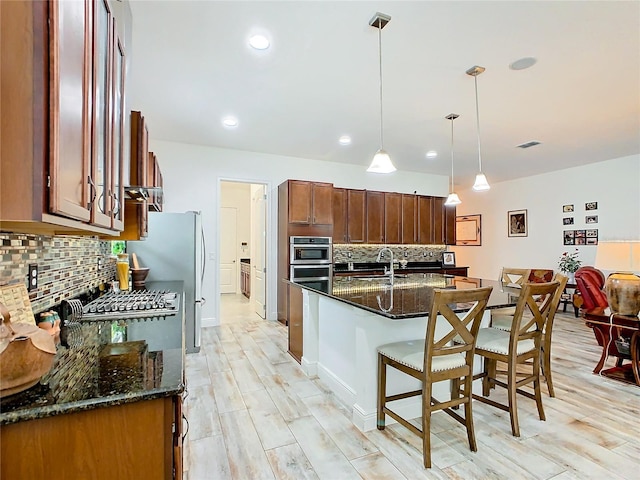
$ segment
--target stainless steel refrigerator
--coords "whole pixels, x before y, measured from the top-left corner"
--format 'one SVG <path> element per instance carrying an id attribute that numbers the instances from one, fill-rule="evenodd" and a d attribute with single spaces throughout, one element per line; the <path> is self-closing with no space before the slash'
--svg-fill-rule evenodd
<path id="1" fill-rule="evenodd" d="M 201 329 L 201 310 L 205 300 L 202 296 L 202 285 L 206 264 L 206 250 L 200 212 L 189 211 L 184 213 L 149 212 L 148 225 L 148 236 L 144 241 L 127 241 L 127 253 L 136 253 L 141 267 L 149 267 L 148 281 L 183 280 L 185 289 L 185 345 L 187 353 L 194 353 L 200 351 Z"/>

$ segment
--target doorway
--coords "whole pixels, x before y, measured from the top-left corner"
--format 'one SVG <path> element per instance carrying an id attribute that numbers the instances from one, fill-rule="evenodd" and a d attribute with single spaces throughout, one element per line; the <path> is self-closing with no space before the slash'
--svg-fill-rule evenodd
<path id="1" fill-rule="evenodd" d="M 266 188 L 265 184 L 226 180 L 220 182 L 219 238 L 220 250 L 219 276 L 220 284 L 220 305 L 226 305 L 222 300 L 222 296 L 235 295 L 249 301 L 251 310 L 262 318 L 266 318 L 266 283 L 265 279 L 266 265 L 267 213 Z"/>

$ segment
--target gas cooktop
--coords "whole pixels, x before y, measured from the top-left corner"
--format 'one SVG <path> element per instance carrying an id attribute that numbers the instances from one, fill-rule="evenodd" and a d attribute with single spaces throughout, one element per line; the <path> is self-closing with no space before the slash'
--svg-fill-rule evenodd
<path id="1" fill-rule="evenodd" d="M 81 320 L 100 320 L 142 318 L 148 318 L 172 315 L 178 311 L 177 293 L 166 290 L 134 290 L 130 291 L 109 292 L 83 306 Z"/>

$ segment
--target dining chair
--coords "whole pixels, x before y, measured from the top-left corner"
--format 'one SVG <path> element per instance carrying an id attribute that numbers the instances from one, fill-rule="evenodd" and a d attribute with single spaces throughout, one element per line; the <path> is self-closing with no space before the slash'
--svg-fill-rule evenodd
<path id="1" fill-rule="evenodd" d="M 482 395 L 473 395 L 474 399 L 509 412 L 512 432 L 515 437 L 520 436 L 517 409 L 517 393 L 535 400 L 540 420 L 545 420 L 540 385 L 541 356 L 543 335 L 547 323 L 553 320 L 554 309 L 552 307 L 553 299 L 561 285 L 558 281 L 543 283 L 525 283 L 520 293 L 509 332 L 494 327 L 482 328 L 477 332 L 476 353 L 484 358 L 484 368 L 482 373 L 475 375 L 474 380 L 482 377 Z M 508 403 L 503 404 L 488 398 L 494 384 L 507 389 Z M 497 371 L 497 361 L 506 363 L 506 371 Z M 531 384 L 533 388 L 533 393 L 522 389 L 522 387 Z M 539 305 L 535 299 L 542 296 L 548 299 Z M 499 380 L 497 376 L 506 374 L 506 381 Z M 518 371 L 517 367 L 522 365 L 529 371 Z"/>
<path id="2" fill-rule="evenodd" d="M 501 272 L 500 279 L 501 283 L 505 285 L 517 286 L 521 286 L 528 281 L 531 273 L 531 269 L 514 268 L 504 267 Z"/>
<path id="3" fill-rule="evenodd" d="M 470 447 L 471 451 L 477 451 L 472 414 L 472 396 L 473 366 L 476 336 L 493 287 L 482 288 L 458 290 L 436 289 L 434 295 L 428 318 L 425 338 L 386 344 L 378 347 L 378 375 L 377 428 L 383 431 L 385 427 L 385 414 L 389 416 L 422 438 L 424 468 L 431 468 L 430 427 L 432 413 L 441 409 L 466 427 Z M 421 381 L 422 389 L 387 396 L 387 365 Z M 421 429 L 391 409 L 387 404 L 394 401 L 420 395 L 422 396 L 422 406 Z M 451 381 L 451 399 L 440 401 L 432 396 L 433 384 L 445 380 Z M 454 312 L 455 304 L 466 304 L 467 311 L 459 313 Z M 453 410 L 464 404 L 464 417 Z M 460 337 L 460 343 L 453 343 L 453 337 Z"/>
<path id="4" fill-rule="evenodd" d="M 560 283 L 554 295 L 546 295 L 543 299 L 539 298 L 536 299 L 537 303 L 542 302 L 540 309 L 545 310 L 544 302 L 550 302 L 550 306 L 551 310 L 544 327 L 541 345 L 542 350 L 541 355 L 542 373 L 545 380 L 550 397 L 555 397 L 555 393 L 553 388 L 551 364 L 551 343 L 554 319 L 561 301 L 564 290 L 568 280 L 568 277 L 560 273 L 556 273 L 551 281 Z M 492 315 L 491 320 L 491 327 L 510 332 L 513 321 L 513 315 L 505 314 Z"/>

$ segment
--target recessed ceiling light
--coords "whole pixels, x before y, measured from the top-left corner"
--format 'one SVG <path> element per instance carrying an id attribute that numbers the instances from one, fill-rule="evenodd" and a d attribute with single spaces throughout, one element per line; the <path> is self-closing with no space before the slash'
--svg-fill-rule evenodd
<path id="1" fill-rule="evenodd" d="M 433 159 L 437 157 L 438 155 L 439 154 L 435 151 L 431 150 L 426 153 L 426 158 L 431 159 Z"/>
<path id="2" fill-rule="evenodd" d="M 225 127 L 232 128 L 238 126 L 238 122 L 237 118 L 230 116 L 223 118 L 222 122 Z"/>
<path id="3" fill-rule="evenodd" d="M 526 69 L 534 65 L 537 61 L 535 58 L 531 57 L 525 57 L 512 62 L 509 66 L 509 68 L 513 70 L 521 70 Z"/>
<path id="4" fill-rule="evenodd" d="M 249 38 L 249 42 L 250 46 L 258 50 L 264 50 L 269 48 L 270 44 L 269 40 L 263 35 L 254 35 Z"/>
<path id="5" fill-rule="evenodd" d="M 339 140 L 340 145 L 350 145 L 352 141 L 350 136 L 346 135 L 344 135 L 340 137 Z"/>

